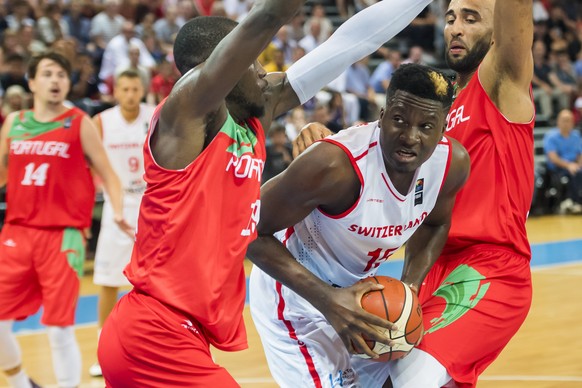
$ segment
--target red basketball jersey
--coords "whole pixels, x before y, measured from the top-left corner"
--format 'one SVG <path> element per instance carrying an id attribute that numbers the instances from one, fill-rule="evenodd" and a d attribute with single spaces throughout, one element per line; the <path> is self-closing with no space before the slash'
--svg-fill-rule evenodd
<path id="1" fill-rule="evenodd" d="M 531 252 L 526 232 L 525 224 L 532 200 L 534 180 L 533 139 L 534 118 L 528 123 L 513 123 L 502 115 L 484 90 L 477 73 L 455 100 L 448 117 L 447 134 L 456 139 L 467 149 L 471 159 L 471 174 L 464 188 L 458 193 L 453 211 L 452 224 L 444 254 L 478 244 L 488 244 L 508 248 L 527 257 L 531 257 Z"/>
<path id="2" fill-rule="evenodd" d="M 230 115 L 218 134 L 207 147 L 190 165 L 180 170 L 168 170 L 156 164 L 148 144 L 159 117 L 160 105 L 154 114 L 144 149 L 145 178 L 147 186 L 141 205 L 135 244 L 131 261 L 124 272 L 135 288 L 155 298 L 199 323 L 209 341 L 218 348 L 225 350 L 237 350 L 246 348 L 246 334 L 242 316 L 246 286 L 243 262 L 248 244 L 255 238 L 260 206 L 259 195 L 261 178 L 265 157 L 264 132 L 258 120 L 253 119 L 246 125 L 238 125 Z"/>
<path id="3" fill-rule="evenodd" d="M 42 228 L 62 228 L 66 227 L 85 228 L 91 225 L 95 194 L 92 178 L 83 150 L 80 136 L 81 122 L 86 113 L 76 108 L 71 108 L 50 122 L 40 122 L 35 119 L 32 111 L 21 111 L 14 121 L 8 135 L 9 151 L 6 222 L 11 224 Z"/>

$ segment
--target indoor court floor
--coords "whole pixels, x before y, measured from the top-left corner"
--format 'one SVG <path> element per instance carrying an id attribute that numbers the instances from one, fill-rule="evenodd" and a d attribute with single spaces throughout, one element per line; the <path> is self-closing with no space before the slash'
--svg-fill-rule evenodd
<path id="1" fill-rule="evenodd" d="M 582 336 L 578 334 L 582 320 L 582 225 L 582 216 L 532 217 L 528 222 L 528 231 L 532 245 L 533 256 L 532 260 L 534 291 L 532 308 L 524 325 L 501 355 L 479 380 L 478 388 L 582 388 Z M 249 349 L 241 352 L 229 353 L 213 351 L 217 362 L 227 368 L 243 388 L 270 388 L 276 386 L 269 373 L 258 336 L 255 330 L 247 307 L 245 313 L 249 338 Z M 15 329 L 22 347 L 25 368 L 34 379 L 45 387 L 56 387 L 53 375 L 47 337 L 39 323 L 37 315 L 16 324 Z M 83 387 L 104 387 L 103 380 L 90 377 L 87 372 L 90 365 L 96 361 L 97 336 L 96 331 L 96 287 L 92 285 L 91 276 L 84 276 L 81 296 L 77 313 L 77 335 L 83 356 Z M 380 274 L 399 277 L 402 266 L 402 252 L 380 268 Z M 6 381 L 0 376 L 0 387 L 6 387 Z M 246 262 L 247 271 L 251 265 Z"/>

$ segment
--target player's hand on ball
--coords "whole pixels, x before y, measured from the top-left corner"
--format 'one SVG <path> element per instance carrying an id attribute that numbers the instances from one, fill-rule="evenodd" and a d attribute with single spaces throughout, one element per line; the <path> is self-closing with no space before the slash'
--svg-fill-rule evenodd
<path id="1" fill-rule="evenodd" d="M 330 290 L 334 294 L 325 300 L 333 301 L 320 310 L 338 334 L 349 352 L 353 354 L 365 354 L 372 358 L 377 358 L 379 355 L 373 352 L 366 342 L 364 338 L 382 343 L 391 347 L 392 343 L 389 337 L 383 332 L 379 331 L 377 327 L 393 330 L 397 329 L 392 323 L 366 311 L 361 306 L 361 300 L 363 295 L 370 291 L 379 290 L 383 289 L 382 285 L 376 284 L 369 282 L 362 282 L 347 288 L 337 288 Z"/>
<path id="2" fill-rule="evenodd" d="M 308 148 L 311 144 L 328 136 L 332 135 L 332 132 L 326 127 L 322 124 L 315 122 L 308 124 L 302 128 L 296 139 L 293 140 L 293 158 L 295 158 Z"/>
<path id="3" fill-rule="evenodd" d="M 135 228 L 128 223 L 122 216 L 116 216 L 115 215 L 114 220 L 120 229 L 127 235 L 132 238 L 134 237 L 135 232 Z"/>

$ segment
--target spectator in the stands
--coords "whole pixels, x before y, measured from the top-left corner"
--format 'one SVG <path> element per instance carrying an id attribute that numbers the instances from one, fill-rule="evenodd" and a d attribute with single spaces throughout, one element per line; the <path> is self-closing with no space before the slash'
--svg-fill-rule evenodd
<path id="1" fill-rule="evenodd" d="M 18 54 L 12 54 L 5 58 L 5 67 L 6 71 L 0 74 L 0 86 L 3 91 L 5 91 L 10 87 L 14 85 L 21 86 L 26 92 L 30 92 L 28 85 L 28 81 L 26 77 L 26 65 L 24 57 Z"/>
<path id="2" fill-rule="evenodd" d="M 562 100 L 561 109 L 571 108 L 571 101 L 577 96 L 577 79 L 576 74 L 568 53 L 564 48 L 559 50 L 555 51 L 555 63 L 552 72 L 548 75 L 553 85 L 565 96 Z"/>
<path id="3" fill-rule="evenodd" d="M 274 121 L 267 134 L 268 140 L 266 147 L 266 158 L 262 178 L 262 182 L 265 182 L 282 172 L 286 169 L 293 160 L 291 143 L 287 137 L 284 125 Z"/>
<path id="4" fill-rule="evenodd" d="M 264 68 L 267 73 L 276 72 L 282 72 L 286 71 L 289 66 L 285 61 L 285 57 L 283 51 L 275 47 L 271 54 L 271 61 L 265 64 Z"/>
<path id="5" fill-rule="evenodd" d="M 385 60 L 378 65 L 371 76 L 370 80 L 370 84 L 376 93 L 382 95 L 381 98 L 385 99 L 384 95 L 388 88 L 393 72 L 400 66 L 402 61 L 400 52 L 396 50 L 388 50 Z"/>
<path id="6" fill-rule="evenodd" d="M 161 63 L 158 66 L 158 74 L 152 78 L 150 89 L 147 97 L 147 101 L 149 104 L 156 105 L 160 103 L 164 98 L 168 96 L 177 80 L 178 79 L 174 63 L 167 60 L 168 59 L 163 59 Z"/>
<path id="7" fill-rule="evenodd" d="M 311 10 L 311 15 L 306 21 L 304 25 L 304 29 L 305 35 L 309 35 L 311 32 L 311 24 L 316 20 L 319 24 L 319 36 L 317 37 L 317 41 L 322 42 L 329 38 L 333 31 L 333 25 L 330 19 L 326 15 L 325 9 L 323 5 L 319 3 L 315 3 Z"/>
<path id="8" fill-rule="evenodd" d="M 36 21 L 30 17 L 31 9 L 29 3 L 25 0 L 17 0 L 12 3 L 12 12 L 6 17 L 6 21 L 9 29 L 13 31 L 18 31 L 23 25 L 34 26 Z"/>
<path id="9" fill-rule="evenodd" d="M 44 9 L 44 15 L 38 20 L 37 27 L 38 35 L 41 41 L 47 45 L 50 45 L 57 40 L 69 36 L 69 32 L 68 25 L 65 19 L 62 18 L 62 11 L 59 5 L 55 3 L 48 3 Z"/>
<path id="10" fill-rule="evenodd" d="M 135 33 L 134 24 L 129 21 L 124 21 L 122 28 L 121 33 L 113 38 L 107 45 L 104 54 L 99 74 L 99 78 L 104 82 L 114 75 L 116 67 L 120 64 L 129 62 L 129 49 L 130 45 L 138 47 L 140 52 L 139 64 L 149 69 L 155 68 L 156 62 L 144 44 L 139 38 L 135 37 Z"/>
<path id="11" fill-rule="evenodd" d="M 90 41 L 90 36 L 91 20 L 82 13 L 85 0 L 71 0 L 68 13 L 64 15 L 62 20 L 66 23 L 70 36 L 77 40 L 79 47 L 86 48 Z"/>
<path id="12" fill-rule="evenodd" d="M 563 177 L 567 178 L 568 184 L 566 198 L 560 203 L 560 211 L 564 213 L 569 213 L 582 214 L 582 139 L 579 131 L 575 130 L 574 115 L 570 110 L 563 110 L 558 114 L 557 123 L 557 127 L 547 132 L 544 137 L 544 151 L 546 155 L 549 172 L 559 179 Z"/>
<path id="13" fill-rule="evenodd" d="M 551 79 L 556 76 L 549 77 L 553 72 L 552 66 L 550 66 L 546 57 L 546 47 L 542 40 L 536 40 L 533 45 L 534 73 L 532 81 L 534 100 L 539 107 L 537 115 L 537 120 L 547 121 L 554 117 L 554 100 L 560 107 L 564 108 L 568 105 L 569 96 L 561 92 L 553 83 Z"/>
<path id="14" fill-rule="evenodd" d="M 285 63 L 293 63 L 293 51 L 297 46 L 297 42 L 291 38 L 289 31 L 290 31 L 290 26 L 284 24 L 280 29 L 274 38 L 272 42 L 273 46 L 282 51 L 284 55 L 285 59 Z"/>
<path id="15" fill-rule="evenodd" d="M 321 23 L 319 19 L 312 19 L 310 25 L 309 31 L 306 32 L 304 37 L 298 42 L 299 46 L 303 47 L 307 53 L 313 50 L 321 44 L 324 40 L 320 40 L 322 36 L 321 31 Z"/>
<path id="16" fill-rule="evenodd" d="M 119 0 L 105 0 L 104 5 L 105 6 L 104 10 L 93 17 L 91 21 L 90 37 L 97 47 L 97 51 L 103 52 L 110 41 L 116 36 L 120 34 L 125 19 L 119 13 Z"/>
<path id="17" fill-rule="evenodd" d="M 13 112 L 24 109 L 28 109 L 30 100 L 30 95 L 19 85 L 12 85 L 6 90 L 2 100 L 2 103 L 0 111 L 0 124 L 2 124 L 8 115 Z"/>
<path id="18" fill-rule="evenodd" d="M 408 54 L 408 57 L 402 61 L 402 64 L 414 64 L 427 65 L 426 61 L 424 59 L 424 51 L 422 47 L 417 45 L 410 47 Z"/>
<path id="19" fill-rule="evenodd" d="M 145 90 L 149 90 L 151 78 L 151 70 L 140 64 L 140 48 L 134 44 L 130 44 L 128 50 L 128 61 L 124 60 L 123 62 L 118 65 L 115 71 L 114 82 L 120 74 L 127 70 L 132 70 L 136 72 L 140 77 Z"/>
<path id="20" fill-rule="evenodd" d="M 360 112 L 359 119 L 365 122 L 377 116 L 375 100 L 375 94 L 370 85 L 370 71 L 368 65 L 369 57 L 366 57 L 351 65 L 347 70 L 346 91 L 356 96 L 360 107 L 359 112 Z"/>
<path id="21" fill-rule="evenodd" d="M 168 6 L 166 10 L 163 18 L 159 19 L 154 23 L 153 28 L 156 34 L 156 36 L 164 52 L 168 54 L 172 54 L 175 37 L 179 30 L 181 26 L 177 21 L 177 6 Z"/>

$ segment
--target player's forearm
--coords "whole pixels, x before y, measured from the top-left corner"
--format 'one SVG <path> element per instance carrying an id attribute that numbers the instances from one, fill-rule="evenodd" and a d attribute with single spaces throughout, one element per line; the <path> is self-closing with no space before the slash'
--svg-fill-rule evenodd
<path id="1" fill-rule="evenodd" d="M 120 180 L 116 174 L 112 171 L 102 176 L 103 182 L 103 186 L 110 200 L 114 213 L 114 218 L 123 218 L 123 187 Z"/>
<path id="2" fill-rule="evenodd" d="M 353 63 L 374 52 L 408 25 L 433 0 L 385 0 L 377 3 L 356 14 L 340 26 L 329 39 L 291 66 L 287 71 L 288 80 L 302 104 L 311 98 L 323 87 L 336 78 Z"/>
<path id="3" fill-rule="evenodd" d="M 282 243 L 272 236 L 259 236 L 254 242 L 249 245 L 247 253 L 248 258 L 263 271 L 308 301 L 319 310 L 328 305 L 327 297 L 332 289 L 332 287 L 321 280 L 300 264 L 295 259 Z"/>
<path id="4" fill-rule="evenodd" d="M 418 290 L 427 274 L 438 258 L 445 244 L 448 234 L 450 228 L 450 224 L 435 226 L 422 224 L 407 243 L 406 248 L 404 267 L 401 279 L 404 283 L 415 286 Z"/>

